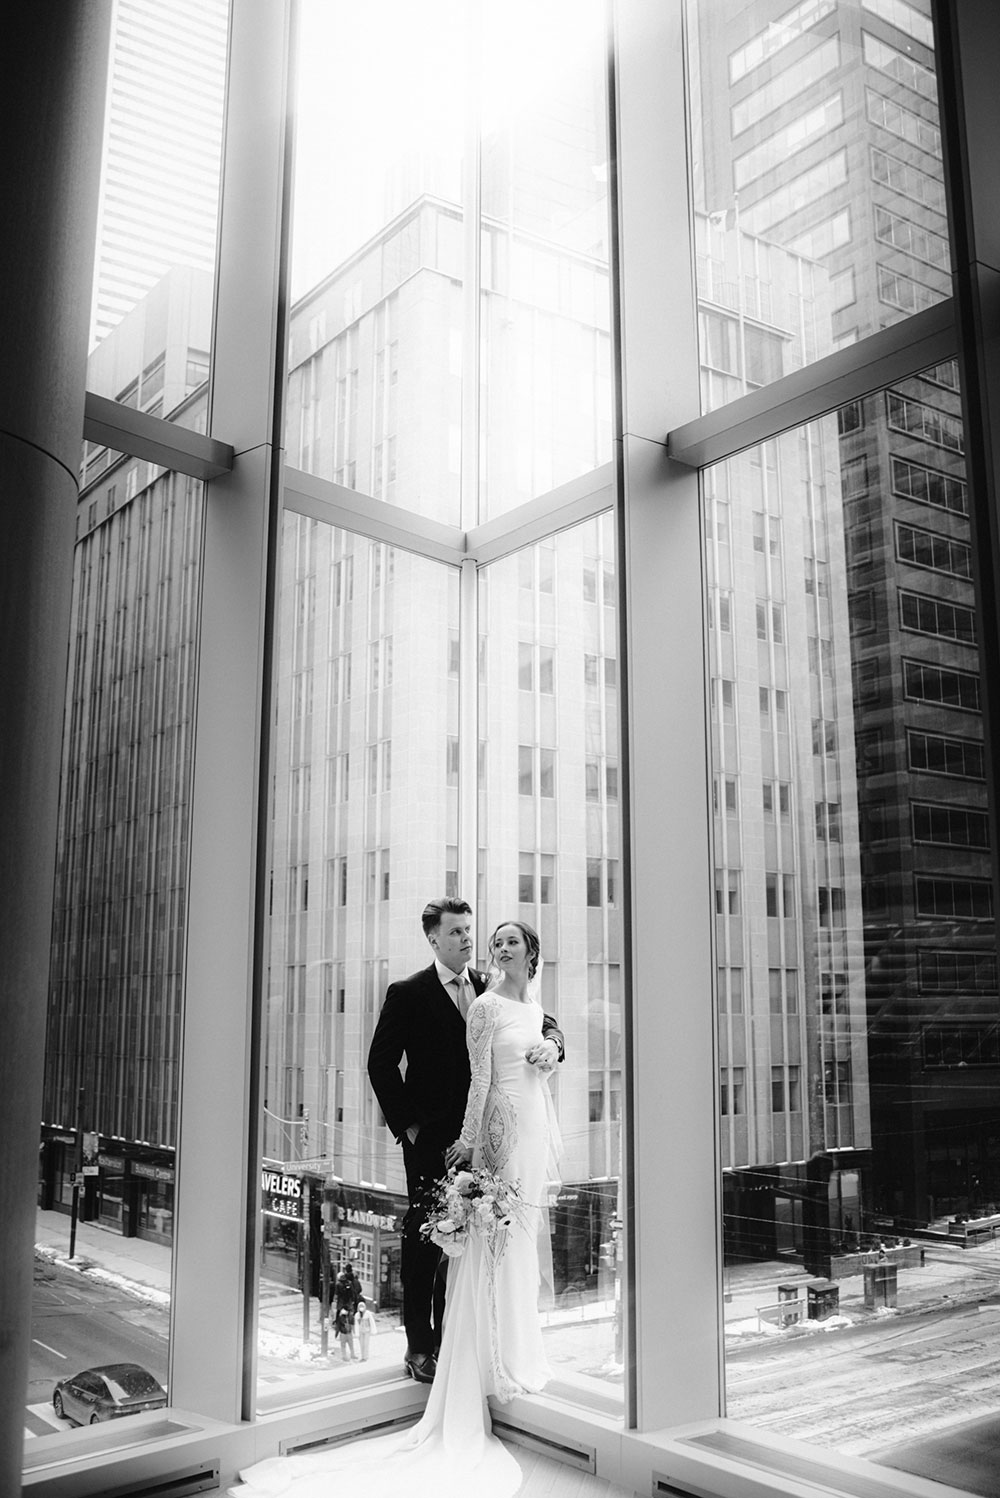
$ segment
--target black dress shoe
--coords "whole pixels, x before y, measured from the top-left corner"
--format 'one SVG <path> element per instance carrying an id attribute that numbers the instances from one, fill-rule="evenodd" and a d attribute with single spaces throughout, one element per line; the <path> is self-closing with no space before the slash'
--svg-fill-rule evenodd
<path id="1" fill-rule="evenodd" d="M 404 1368 L 408 1376 L 413 1377 L 416 1381 L 429 1384 L 433 1381 L 437 1365 L 435 1356 L 431 1353 L 422 1352 L 412 1353 L 408 1351 L 404 1357 Z"/>

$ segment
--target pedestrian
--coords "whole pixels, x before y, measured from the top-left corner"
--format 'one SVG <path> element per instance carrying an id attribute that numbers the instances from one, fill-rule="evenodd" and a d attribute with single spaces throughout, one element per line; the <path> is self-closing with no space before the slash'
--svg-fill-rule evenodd
<path id="1" fill-rule="evenodd" d="M 337 1312 L 346 1307 L 350 1312 L 352 1316 L 356 1310 L 361 1294 L 361 1286 L 354 1269 L 353 1263 L 349 1259 L 342 1266 L 336 1278 L 334 1287 L 335 1303 L 335 1308 Z"/>
<path id="2" fill-rule="evenodd" d="M 369 1358 L 371 1338 L 373 1334 L 377 1333 L 377 1324 L 372 1311 L 368 1306 L 365 1300 L 361 1298 L 358 1303 L 358 1307 L 354 1320 L 354 1327 L 359 1360 L 364 1362 Z"/>
<path id="3" fill-rule="evenodd" d="M 356 1355 L 356 1351 L 354 1343 L 354 1316 L 351 1310 L 345 1304 L 336 1313 L 335 1322 L 336 1332 L 341 1348 L 341 1361 L 346 1362 L 352 1361 Z"/>

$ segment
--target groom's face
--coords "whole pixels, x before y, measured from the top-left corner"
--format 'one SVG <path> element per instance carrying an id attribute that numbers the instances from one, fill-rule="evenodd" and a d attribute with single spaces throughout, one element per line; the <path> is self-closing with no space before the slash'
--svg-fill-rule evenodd
<path id="1" fill-rule="evenodd" d="M 468 914 L 453 914 L 446 912 L 437 926 L 429 933 L 429 941 L 438 959 L 455 973 L 461 973 L 470 960 L 473 952 L 472 919 Z"/>

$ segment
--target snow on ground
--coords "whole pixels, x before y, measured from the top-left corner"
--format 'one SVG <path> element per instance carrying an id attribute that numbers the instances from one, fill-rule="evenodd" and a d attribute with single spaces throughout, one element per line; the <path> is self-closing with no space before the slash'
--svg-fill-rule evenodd
<path id="1" fill-rule="evenodd" d="M 89 1259 L 77 1256 L 71 1259 L 50 1245 L 35 1244 L 35 1256 L 59 1267 L 87 1275 L 89 1279 L 115 1288 L 136 1298 L 157 1306 L 170 1307 L 170 1292 L 138 1283 L 134 1280 L 105 1269 Z"/>

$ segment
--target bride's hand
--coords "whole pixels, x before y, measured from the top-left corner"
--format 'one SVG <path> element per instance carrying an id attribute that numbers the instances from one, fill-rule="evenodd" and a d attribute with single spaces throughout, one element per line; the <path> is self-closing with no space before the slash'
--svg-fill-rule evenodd
<path id="1" fill-rule="evenodd" d="M 471 1163 L 472 1155 L 472 1150 L 462 1145 L 460 1141 L 456 1141 L 446 1149 L 445 1162 L 447 1167 L 467 1166 Z"/>

